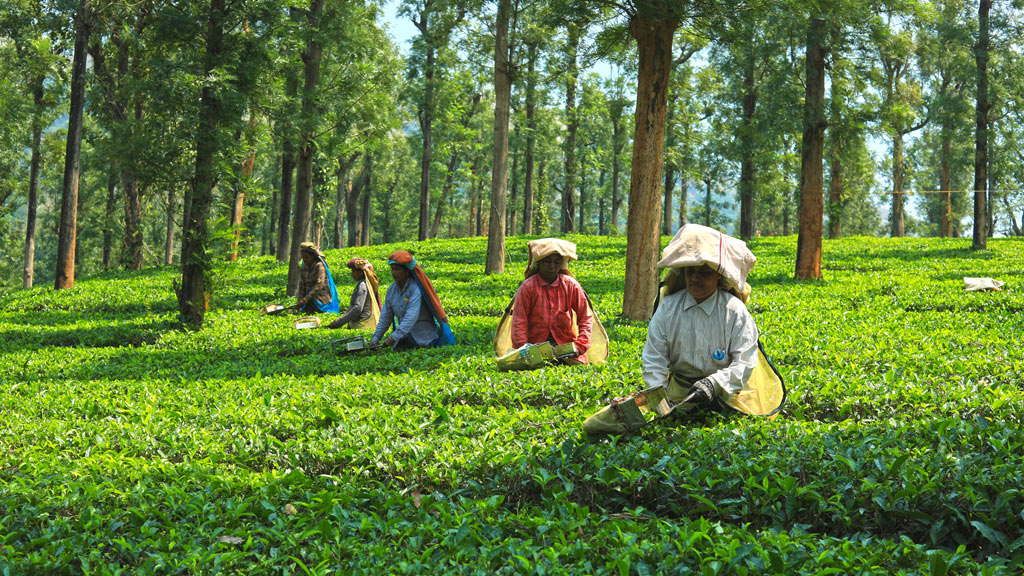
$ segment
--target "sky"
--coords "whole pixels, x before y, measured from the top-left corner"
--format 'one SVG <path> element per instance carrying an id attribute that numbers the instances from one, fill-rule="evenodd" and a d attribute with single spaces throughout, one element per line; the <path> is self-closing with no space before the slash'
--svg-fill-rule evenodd
<path id="1" fill-rule="evenodd" d="M 400 4 L 400 0 L 389 0 L 383 5 L 384 16 L 383 21 L 388 28 L 388 32 L 404 53 L 408 52 L 412 38 L 416 35 L 417 31 L 411 20 L 407 18 L 402 18 L 397 15 L 398 8 Z"/>

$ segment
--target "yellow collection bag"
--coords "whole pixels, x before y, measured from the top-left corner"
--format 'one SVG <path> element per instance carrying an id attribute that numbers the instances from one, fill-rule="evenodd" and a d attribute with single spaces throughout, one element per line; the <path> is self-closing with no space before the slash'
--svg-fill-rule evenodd
<path id="1" fill-rule="evenodd" d="M 587 295 L 588 306 L 591 314 L 594 319 L 590 339 L 590 347 L 584 355 L 590 364 L 602 364 L 607 360 L 609 353 L 609 341 L 607 332 L 601 323 L 591 301 Z M 512 314 L 515 302 L 514 295 L 506 307 L 497 326 L 493 340 L 494 352 L 499 359 L 507 355 L 514 350 L 511 338 L 511 326 Z M 571 321 L 575 336 L 577 323 L 574 312 Z"/>

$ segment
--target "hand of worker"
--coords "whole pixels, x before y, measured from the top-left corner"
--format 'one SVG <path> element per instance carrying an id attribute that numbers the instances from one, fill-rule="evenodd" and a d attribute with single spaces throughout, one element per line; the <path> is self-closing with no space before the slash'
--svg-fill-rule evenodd
<path id="1" fill-rule="evenodd" d="M 382 346 L 391 347 L 393 346 L 395 342 L 393 338 L 389 336 L 383 343 Z"/>
<path id="2" fill-rule="evenodd" d="M 714 393 L 714 383 L 709 379 L 705 378 L 694 383 L 683 403 L 690 403 L 700 405 L 708 404 L 713 399 Z"/>

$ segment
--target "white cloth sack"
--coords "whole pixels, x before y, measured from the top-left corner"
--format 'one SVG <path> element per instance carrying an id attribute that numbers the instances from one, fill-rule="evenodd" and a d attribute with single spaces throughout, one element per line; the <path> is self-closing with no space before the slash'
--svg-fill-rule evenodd
<path id="1" fill-rule="evenodd" d="M 989 278 L 984 278 L 964 277 L 965 291 L 979 291 L 983 290 L 1000 291 L 1005 283 L 1004 281 L 996 280 Z"/>
<path id="2" fill-rule="evenodd" d="M 691 223 L 686 225 L 679 230 L 663 251 L 661 260 L 657 264 L 658 268 L 676 268 L 709 265 L 722 276 L 722 282 L 726 289 L 734 289 L 740 292 L 744 290 L 748 274 L 756 262 L 756 258 L 743 241 L 732 237 L 709 227 Z"/>

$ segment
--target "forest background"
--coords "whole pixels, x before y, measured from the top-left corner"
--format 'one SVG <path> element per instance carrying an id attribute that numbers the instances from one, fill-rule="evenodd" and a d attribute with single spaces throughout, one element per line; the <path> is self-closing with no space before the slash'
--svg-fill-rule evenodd
<path id="1" fill-rule="evenodd" d="M 209 271 L 211 260 L 269 253 L 292 264 L 289 285 L 295 287 L 298 243 L 308 239 L 325 248 L 489 235 L 487 272 L 501 271 L 505 235 L 620 234 L 641 229 L 656 251 L 657 238 L 692 220 L 745 237 L 802 234 L 797 258 L 805 251 L 804 234 L 816 237 L 820 277 L 820 236 L 868 235 L 974 236 L 977 249 L 988 235 L 1021 235 L 1024 227 L 1024 155 L 1018 146 L 1024 114 L 1021 6 L 1017 2 L 901 1 L 672 2 L 403 0 L 386 7 L 370 0 L 8 0 L 0 12 L 0 291 L 51 283 L 61 288 L 78 275 L 119 267 L 186 265 L 179 293 L 183 313 L 211 283 L 208 273 L 190 281 L 191 270 Z M 415 33 L 404 51 L 388 32 L 389 13 L 412 24 Z M 653 122 L 634 106 L 652 85 Z M 626 303 L 653 299 L 630 296 L 631 276 L 650 276 L 627 268 Z"/>

